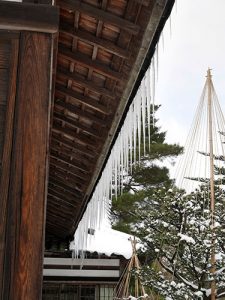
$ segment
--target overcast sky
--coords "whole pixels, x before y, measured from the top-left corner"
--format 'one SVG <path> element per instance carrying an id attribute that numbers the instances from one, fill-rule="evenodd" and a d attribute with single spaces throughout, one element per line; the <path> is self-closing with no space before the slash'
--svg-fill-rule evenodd
<path id="1" fill-rule="evenodd" d="M 224 112 L 225 104 L 225 0 L 177 0 L 177 4 L 174 7 L 171 17 L 171 26 L 172 30 L 170 35 L 170 27 L 168 21 L 164 34 L 164 51 L 161 43 L 159 54 L 159 75 L 156 87 L 156 102 L 162 104 L 160 111 L 157 115 L 160 119 L 160 123 L 163 129 L 167 131 L 167 141 L 174 142 L 184 145 L 203 87 L 208 66 L 212 69 L 213 79 L 215 88 L 223 110 Z"/>

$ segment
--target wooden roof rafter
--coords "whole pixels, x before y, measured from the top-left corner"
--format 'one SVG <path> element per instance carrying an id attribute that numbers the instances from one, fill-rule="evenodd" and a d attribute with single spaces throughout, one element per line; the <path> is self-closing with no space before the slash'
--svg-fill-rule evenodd
<path id="1" fill-rule="evenodd" d="M 70 88 L 70 89 L 63 86 L 63 85 L 56 83 L 56 87 L 57 91 L 58 94 L 62 94 L 63 96 L 67 96 L 74 99 L 75 100 L 81 104 L 86 104 L 84 105 L 88 106 L 94 110 L 100 111 L 99 112 L 107 115 L 108 113 L 109 115 L 109 111 L 108 111 L 106 106 L 99 104 L 99 102 L 94 99 L 89 97 L 90 96 L 85 96 L 77 92 Z M 67 77 L 70 78 L 67 80 L 72 80 L 71 77 Z"/>
<path id="2" fill-rule="evenodd" d="M 81 65 L 85 67 L 94 69 L 95 71 L 96 72 L 116 81 L 123 80 L 125 79 L 120 77 L 121 74 L 117 71 L 114 71 L 113 69 L 108 66 L 104 64 L 94 60 L 81 53 L 75 53 L 67 48 L 67 47 L 60 45 L 59 46 L 59 55 L 65 58 L 70 60 L 70 61 Z"/>
<path id="3" fill-rule="evenodd" d="M 101 38 L 92 34 L 90 34 L 82 30 L 75 30 L 71 25 L 65 24 L 60 26 L 60 29 L 61 33 L 74 37 L 79 38 L 80 40 L 92 45 L 92 46 L 96 46 L 101 48 L 111 53 L 123 58 L 128 59 L 130 55 L 130 51 L 126 51 L 126 50 L 118 46 L 112 42 Z"/>
<path id="4" fill-rule="evenodd" d="M 75 204 L 72 209 L 74 215 L 74 219 L 68 216 L 71 224 L 57 229 L 57 220 L 51 215 L 48 223 L 48 211 L 47 214 L 47 224 L 55 223 L 47 232 L 57 236 L 65 237 L 72 235 L 86 206 L 101 171 L 121 119 L 123 115 L 129 98 L 146 56 L 150 50 L 150 55 L 147 59 L 149 63 L 158 38 L 158 34 L 166 20 L 175 0 L 81 0 L 60 0 L 56 2 L 60 7 L 60 13 L 59 44 L 57 60 L 56 81 L 53 120 L 51 132 L 51 144 L 49 188 L 49 198 L 51 210 L 61 198 Z M 78 190 L 73 189 L 77 186 Z"/>
<path id="5" fill-rule="evenodd" d="M 82 153 L 85 156 L 87 156 L 93 159 L 95 155 L 93 151 L 90 147 L 86 147 L 81 144 L 77 143 L 76 142 L 75 138 L 69 139 L 68 140 L 68 136 L 62 135 L 62 133 L 61 132 L 57 132 L 59 134 L 55 134 L 56 132 L 52 132 L 52 141 L 54 141 L 58 142 L 68 148 L 68 147 L 73 149 L 73 148 L 78 152 Z M 73 151 L 72 149 L 71 151 Z"/>
<path id="6" fill-rule="evenodd" d="M 84 77 L 76 73 L 68 71 L 66 68 L 60 67 L 58 69 L 58 75 L 64 77 L 68 78 L 73 81 L 77 84 L 94 92 L 104 96 L 110 98 L 110 102 L 113 99 L 115 99 L 115 95 L 111 93 L 111 91 L 99 85 L 94 84 L 91 80 L 84 79 Z"/>
<path id="7" fill-rule="evenodd" d="M 139 32 L 140 28 L 141 27 L 123 18 L 121 18 L 115 15 L 110 13 L 103 9 L 100 9 L 85 3 L 78 1 L 75 2 L 71 0 L 63 1 L 65 0 L 60 0 L 59 2 L 59 6 L 61 6 L 71 12 L 75 11 L 75 10 L 88 15 L 100 21 L 108 23 L 118 27 L 133 35 L 137 35 Z"/>

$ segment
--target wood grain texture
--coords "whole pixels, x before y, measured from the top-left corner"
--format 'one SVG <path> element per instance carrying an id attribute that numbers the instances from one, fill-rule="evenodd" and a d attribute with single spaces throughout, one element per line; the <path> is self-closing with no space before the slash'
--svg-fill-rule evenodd
<path id="1" fill-rule="evenodd" d="M 18 48 L 18 39 L 12 39 L 6 40 L 4 35 L 4 39 L 2 39 L 2 35 L 0 33 L 0 50 L 3 43 L 8 46 L 4 48 L 6 48 L 8 52 L 4 54 L 8 59 L 8 65 L 5 65 L 6 69 L 0 69 L 0 121 L 1 119 L 0 128 L 0 187 L 0 255 L 0 299 L 5 299 L 2 293 L 3 289 L 4 279 L 4 266 L 5 244 L 5 238 L 7 207 L 7 202 L 9 179 L 10 167 L 11 149 L 12 145 L 13 123 L 15 100 L 16 88 L 17 70 Z M 5 115 L 3 119 L 4 110 L 5 111 Z M 6 73 L 8 75 L 1 76 Z M 5 80 L 4 82 L 3 77 Z"/>
<path id="2" fill-rule="evenodd" d="M 130 104 L 135 94 L 144 72 L 143 66 L 147 66 L 150 62 L 159 36 L 154 33 L 160 31 L 169 13 L 164 13 L 165 7 L 172 8 L 174 0 L 128 0 L 124 1 L 94 0 L 56 0 L 60 7 L 59 45 L 58 49 L 54 111 L 51 135 L 51 164 L 49 185 L 57 186 L 57 197 L 51 193 L 48 199 L 49 203 L 47 214 L 47 244 L 52 235 L 61 239 L 66 239 L 73 235 L 75 229 L 80 220 L 104 166 L 113 143 L 116 136 L 121 127 Z M 62 198 L 75 205 L 74 196 L 80 199 L 80 207 L 73 207 L 73 219 L 68 214 L 65 208 L 64 213 L 71 221 L 71 227 L 62 226 L 58 222 L 59 218 L 52 214 L 53 209 Z M 81 196 L 64 194 L 65 181 L 75 185 L 82 190 Z M 82 174 L 83 183 L 79 183 L 76 178 Z M 56 175 L 58 179 L 57 182 L 53 180 Z M 69 176 L 67 169 L 73 175 Z M 80 166 L 81 161 L 86 163 Z"/>
<path id="3" fill-rule="evenodd" d="M 8 84 L 8 78 L 9 68 L 0 68 L 0 105 L 5 105 L 6 103 L 6 99 Z"/>
<path id="4" fill-rule="evenodd" d="M 11 49 L 10 41 L 9 40 L 5 34 L 4 39 L 0 33 L 0 69 L 7 69 L 9 66 L 9 60 Z"/>
<path id="5" fill-rule="evenodd" d="M 112 25 L 117 26 L 121 28 L 131 34 L 136 35 L 139 33 L 140 28 L 141 27 L 129 21 L 103 10 L 82 2 L 80 1 L 65 0 L 61 0 L 59 1 L 58 1 L 61 7 L 70 11 L 72 11 L 76 10 L 80 12 L 88 15 L 92 17 Z"/>
<path id="6" fill-rule="evenodd" d="M 87 32 L 79 30 L 75 30 L 71 25 L 66 24 L 62 24 L 61 26 L 60 24 L 60 32 L 68 35 L 74 38 L 79 38 L 79 39 L 92 45 L 96 45 L 101 48 L 108 51 L 113 54 L 117 55 L 123 58 L 128 58 L 130 54 L 130 52 L 120 47 L 119 47 L 114 43 L 96 36 Z"/>
<path id="7" fill-rule="evenodd" d="M 5 126 L 6 110 L 7 100 L 7 96 L 9 84 L 8 79 L 9 79 L 10 59 L 11 47 L 11 43 L 9 38 L 7 39 L 5 35 L 4 39 L 1 34 L 0 37 L 0 179 L 1 177 L 1 167 L 3 148 L 4 138 Z"/>
<path id="8" fill-rule="evenodd" d="M 62 67 L 58 67 L 57 71 L 57 75 L 61 77 L 68 78 L 78 85 L 94 92 L 98 94 L 103 95 L 110 98 L 114 100 L 115 99 L 115 95 L 109 90 L 94 83 L 90 80 L 85 79 L 80 75 L 77 73 L 73 73 Z"/>
<path id="9" fill-rule="evenodd" d="M 96 72 L 108 77 L 116 81 L 124 81 L 126 76 L 122 77 L 120 73 L 119 72 L 114 70 L 108 66 L 100 62 L 92 60 L 92 59 L 85 55 L 81 53 L 75 52 L 75 53 L 70 50 L 61 44 L 59 47 L 59 55 L 63 57 L 79 64 L 85 67 L 89 68 L 93 68 Z"/>
<path id="10" fill-rule="evenodd" d="M 6 238 L 7 237 L 6 243 L 7 253 L 5 265 L 6 265 L 6 272 L 5 277 L 9 280 L 5 283 L 4 290 L 4 300 L 14 299 L 21 300 L 37 300 L 41 299 L 42 276 L 42 267 L 43 257 L 46 202 L 47 179 L 49 144 L 49 125 L 50 109 L 51 105 L 50 101 L 51 71 L 52 38 L 49 34 L 25 32 L 21 34 L 17 94 L 15 113 L 14 131 L 10 183 L 8 201 L 9 202 Z"/>
<path id="11" fill-rule="evenodd" d="M 41 4 L 37 5 L 30 3 L 21 3 L 4 1 L 0 1 L 0 29 L 7 30 L 25 30 L 49 33 L 56 33 L 58 30 L 59 17 L 58 8 L 54 6 Z"/>
<path id="12" fill-rule="evenodd" d="M 60 84 L 56 83 L 56 88 L 58 92 L 65 96 L 69 95 L 68 96 L 74 99 L 76 99 L 76 101 L 82 104 L 84 104 L 91 108 L 95 111 L 96 110 L 104 114 L 109 114 L 109 112 L 106 106 L 104 106 L 94 99 L 86 95 L 87 96 L 82 95 L 82 94 L 75 91 L 71 89 L 69 89 Z"/>

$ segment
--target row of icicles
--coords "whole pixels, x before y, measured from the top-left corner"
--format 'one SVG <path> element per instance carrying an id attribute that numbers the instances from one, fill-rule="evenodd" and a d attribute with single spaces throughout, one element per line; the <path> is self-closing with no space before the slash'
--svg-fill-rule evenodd
<path id="1" fill-rule="evenodd" d="M 135 97 L 130 107 L 121 130 L 111 151 L 111 153 L 90 201 L 82 219 L 79 224 L 74 236 L 73 248 L 75 251 L 75 256 L 78 256 L 79 251 L 86 248 L 88 229 L 95 229 L 100 227 L 102 220 L 107 219 L 110 211 L 112 195 L 122 194 L 124 176 L 130 169 L 132 172 L 132 166 L 135 162 L 140 160 L 141 150 L 141 145 L 144 144 L 144 151 L 150 148 L 150 126 L 153 112 L 150 111 L 151 107 L 154 107 L 154 89 L 155 79 L 151 80 L 151 76 L 155 78 L 154 70 L 152 71 L 149 67 L 143 79 Z"/>
<path id="2" fill-rule="evenodd" d="M 81 221 L 78 226 L 74 235 L 74 240 L 71 244 L 71 248 L 74 252 L 74 256 L 77 257 L 84 254 L 87 244 L 87 238 L 89 232 L 101 227 L 101 223 L 106 220 L 110 223 L 109 218 L 111 206 L 111 200 L 113 195 L 117 196 L 117 195 L 122 193 L 124 175 L 128 173 L 128 170 L 132 172 L 132 166 L 135 162 L 140 160 L 141 150 L 141 144 L 144 145 L 144 155 L 147 148 L 150 151 L 150 139 L 151 119 L 154 120 L 155 92 L 155 84 L 158 77 L 158 60 L 159 44 L 161 44 L 164 49 L 164 38 L 162 32 L 160 40 L 156 47 L 155 53 L 152 59 L 150 66 L 141 82 L 140 86 L 130 106 L 123 125 L 112 149 L 105 167 L 98 182 Z M 170 32 L 171 34 L 171 19 L 169 19 L 169 24 Z"/>

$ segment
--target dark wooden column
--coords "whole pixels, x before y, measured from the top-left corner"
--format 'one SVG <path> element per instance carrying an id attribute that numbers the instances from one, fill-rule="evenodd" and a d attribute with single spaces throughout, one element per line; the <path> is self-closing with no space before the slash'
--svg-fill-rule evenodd
<path id="1" fill-rule="evenodd" d="M 4 281 L 8 281 L 4 277 L 4 261 L 6 237 L 5 234 L 7 219 L 8 191 L 10 174 L 10 162 L 12 146 L 14 112 L 16 89 L 17 70 L 17 66 L 19 43 L 19 34 L 15 35 L 0 33 L 0 291 L 3 290 Z M 0 295 L 0 300 L 1 299 L 1 292 Z"/>
<path id="2" fill-rule="evenodd" d="M 48 162 L 49 134 L 51 105 L 51 94 L 53 37 L 52 33 L 57 31 L 57 11 L 55 7 L 43 6 L 21 3 L 9 3 L 9 16 L 14 4 L 13 12 L 24 11 L 21 15 L 17 14 L 18 19 L 12 18 L 12 30 L 17 32 L 17 38 L 13 43 L 14 47 L 10 59 L 11 71 L 14 77 L 8 76 L 7 108 L 4 124 L 12 129 L 1 135 L 4 140 L 0 146 L 2 151 L 3 165 L 0 175 L 0 192 L 3 192 L 4 197 L 0 199 L 0 205 L 4 208 L 0 214 L 3 221 L 0 226 L 0 273 L 0 300 L 41 300 L 45 223 Z M 0 28 L 10 30 L 10 17 L 4 16 L 4 22 L 0 17 Z M 46 10 L 49 16 L 50 27 L 47 21 Z M 3 40 L 0 34 L 0 46 Z M 54 18 L 56 25 L 52 24 Z M 38 17 L 40 23 L 38 27 Z M 25 27 L 27 31 L 22 31 Z"/>

